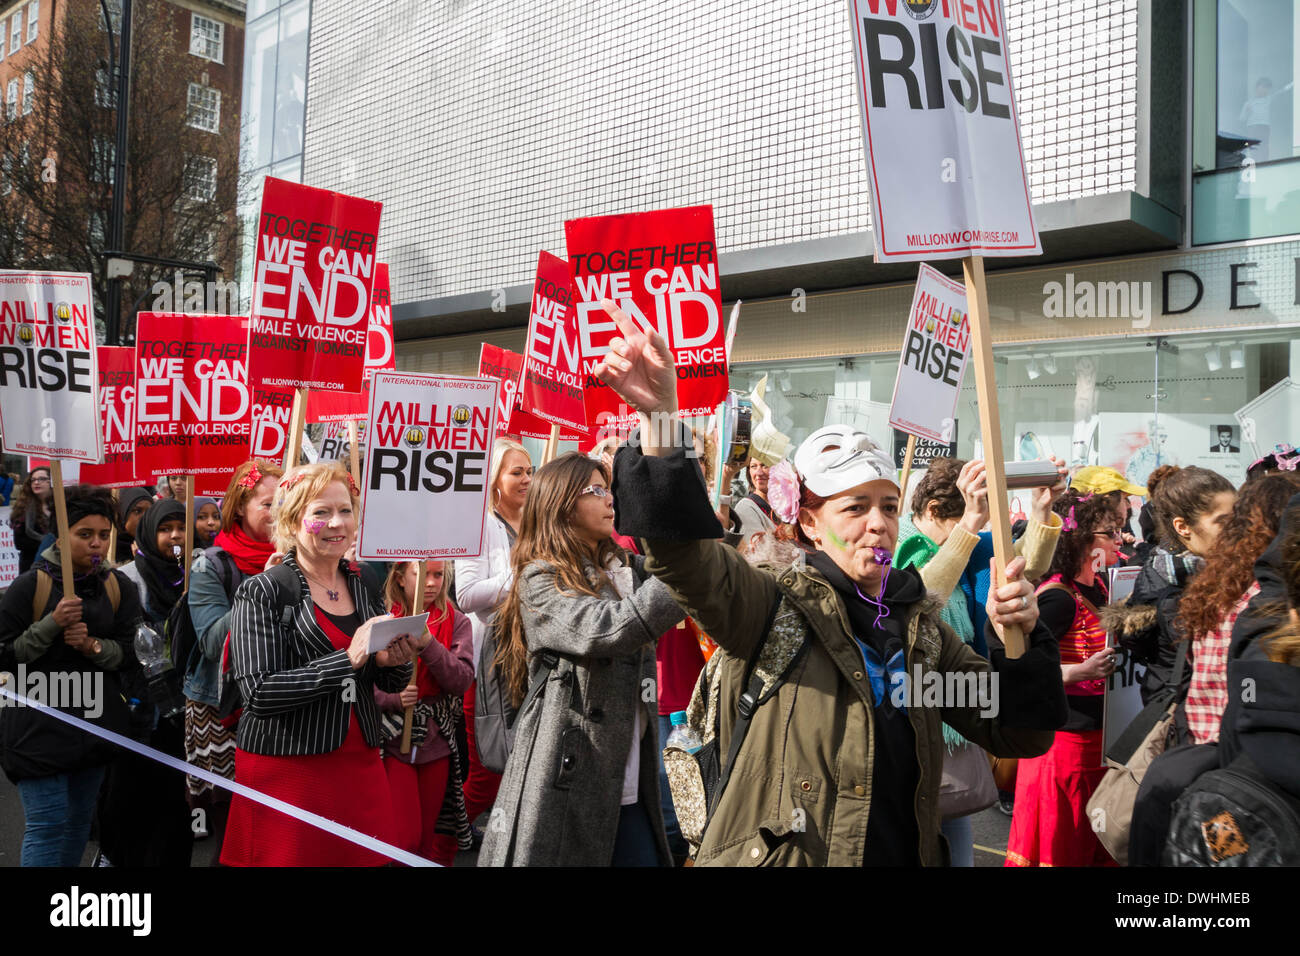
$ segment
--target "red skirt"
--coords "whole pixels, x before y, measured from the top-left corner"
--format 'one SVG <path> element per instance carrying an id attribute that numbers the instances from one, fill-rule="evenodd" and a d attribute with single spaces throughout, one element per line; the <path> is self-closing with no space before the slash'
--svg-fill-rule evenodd
<path id="1" fill-rule="evenodd" d="M 1086 811 L 1086 805 L 1105 773 L 1102 763 L 1103 731 L 1057 732 L 1052 747 L 1041 757 L 1018 760 L 1014 810 L 1007 850 L 1006 866 L 1112 866 L 1116 864 L 1096 837 Z"/>
<path id="2" fill-rule="evenodd" d="M 235 781 L 388 843 L 396 844 L 391 797 L 379 749 L 368 747 L 354 713 L 344 744 L 328 754 L 301 756 L 270 756 L 235 750 Z M 290 866 L 295 867 L 380 866 L 389 862 L 388 858 L 236 794 L 233 798 L 220 863 L 229 866 Z"/>

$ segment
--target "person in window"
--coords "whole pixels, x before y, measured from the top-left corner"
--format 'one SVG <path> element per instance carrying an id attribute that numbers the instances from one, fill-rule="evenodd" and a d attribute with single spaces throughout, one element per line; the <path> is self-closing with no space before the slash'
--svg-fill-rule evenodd
<path id="1" fill-rule="evenodd" d="M 1230 426 L 1219 426 L 1217 429 L 1217 442 L 1210 447 L 1210 453 L 1227 453 L 1236 454 L 1240 451 L 1239 447 L 1232 444 L 1233 434 L 1233 428 Z"/>
<path id="2" fill-rule="evenodd" d="M 620 331 L 596 371 L 641 418 L 640 435 L 621 449 L 614 465 L 620 532 L 642 539 L 647 567 L 721 649 L 710 658 L 708 699 L 718 701 L 710 736 L 721 757 L 737 746 L 731 783 L 721 791 L 696 856 L 696 865 L 942 865 L 948 862 L 937 810 L 945 721 L 996 755 L 1030 756 L 1044 752 L 1066 714 L 1056 642 L 1037 622 L 1038 608 L 1018 557 L 1006 569 L 1008 584 L 993 589 L 989 605 L 992 664 L 980 658 L 941 621 L 917 570 L 891 568 L 900 497 L 893 460 L 877 441 L 849 426 L 828 426 L 808 437 L 795 453 L 796 485 L 792 515 L 809 553 L 806 567 L 755 568 L 717 539 L 722 535 L 676 414 L 676 376 L 672 355 L 661 335 L 644 331 L 610 301 L 603 304 Z M 926 705 L 908 685 L 951 674 L 987 675 L 998 670 L 1000 711 L 993 717 L 971 700 Z M 992 631 L 1011 624 L 1025 629 L 1026 652 L 1009 661 Z M 748 714 L 748 729 L 738 746 L 731 738 Z"/>
<path id="3" fill-rule="evenodd" d="M 391 844 L 395 840 L 390 792 L 380 756 L 381 720 L 372 689 L 400 692 L 409 680 L 417 636 L 404 635 L 373 656 L 367 648 L 375 621 L 389 619 L 382 594 L 370 590 L 355 564 L 342 560 L 357 534 L 357 491 L 343 468 L 332 462 L 293 467 L 278 485 L 275 503 L 275 540 L 285 554 L 281 563 L 239 585 L 231 615 L 231 666 L 243 699 L 235 764 L 235 781 Z M 386 864 L 387 858 L 235 794 L 220 862 L 232 866 L 361 866 Z"/>
<path id="4" fill-rule="evenodd" d="M 32 470 L 15 495 L 9 519 L 14 535 L 15 546 L 19 552 L 19 574 L 24 573 L 31 568 L 38 555 L 41 542 L 53 527 L 51 473 L 48 468 L 39 467 Z"/>
<path id="5" fill-rule="evenodd" d="M 654 646 L 661 635 L 685 616 L 661 583 L 644 575 L 642 558 L 631 558 L 613 541 L 614 505 L 604 464 L 572 452 L 539 469 L 527 498 L 512 561 L 515 573 L 510 591 L 495 620 L 504 682 L 518 711 L 514 741 L 480 855 L 480 866 L 671 866 L 660 801 Z M 523 698 L 536 681 L 540 692 L 525 706 Z"/>
<path id="6" fill-rule="evenodd" d="M 56 708 L 111 732 L 126 733 L 129 718 L 122 696 L 121 674 L 137 668 L 133 645 L 140 607 L 135 586 L 108 562 L 108 543 L 116 508 L 107 489 L 75 485 L 65 491 L 75 598 L 64 598 L 61 556 L 57 545 L 47 550 L 9 587 L 0 603 L 0 672 L 31 675 L 76 677 L 75 686 L 87 692 L 82 698 L 56 702 Z M 21 855 L 22 866 L 78 866 L 83 856 L 104 772 L 117 747 L 29 707 L 0 707 L 0 767 L 18 788 L 26 820 Z M 26 694 L 26 689 L 12 681 L 5 689 Z M 46 589 L 45 601 L 38 601 L 40 589 Z"/>

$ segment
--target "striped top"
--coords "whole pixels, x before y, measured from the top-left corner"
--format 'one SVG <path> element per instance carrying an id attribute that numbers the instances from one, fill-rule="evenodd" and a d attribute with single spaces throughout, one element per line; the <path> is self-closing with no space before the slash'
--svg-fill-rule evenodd
<path id="1" fill-rule="evenodd" d="M 1061 665 L 1081 664 L 1106 647 L 1106 632 L 1101 623 L 1095 608 L 1060 574 L 1055 574 L 1042 581 L 1035 593 L 1040 594 L 1051 585 L 1059 585 L 1069 591 L 1074 600 L 1076 609 L 1073 621 L 1066 633 L 1058 638 Z M 1074 695 L 1093 696 L 1102 694 L 1107 683 L 1105 679 L 1093 679 L 1065 685 L 1065 693 Z"/>

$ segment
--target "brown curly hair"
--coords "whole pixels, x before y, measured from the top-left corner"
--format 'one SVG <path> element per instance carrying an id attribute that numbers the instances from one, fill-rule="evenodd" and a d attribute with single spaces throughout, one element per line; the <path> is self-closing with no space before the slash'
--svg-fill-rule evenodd
<path id="1" fill-rule="evenodd" d="M 962 467 L 966 464 L 965 460 L 949 458 L 938 458 L 931 462 L 916 487 L 912 497 L 911 508 L 914 517 L 925 517 L 927 505 L 934 502 L 935 517 L 939 520 L 962 517 L 965 511 L 965 500 L 956 483 Z"/>
<path id="2" fill-rule="evenodd" d="M 1180 467 L 1176 465 L 1165 464 L 1160 466 L 1153 470 L 1149 476 L 1146 484 L 1149 500 L 1154 496 L 1158 487 L 1162 481 L 1180 470 Z"/>
<path id="3" fill-rule="evenodd" d="M 1053 511 L 1061 516 L 1064 523 L 1048 573 L 1061 575 L 1068 580 L 1073 580 L 1080 571 L 1093 549 L 1095 532 L 1116 526 L 1117 520 L 1115 499 L 1108 494 L 1083 494 L 1075 489 L 1068 489 L 1054 504 Z"/>
<path id="4" fill-rule="evenodd" d="M 1241 489 L 1231 514 L 1218 538 L 1219 545 L 1187 587 L 1181 600 L 1175 624 L 1185 636 L 1208 633 L 1218 628 L 1225 616 L 1250 585 L 1254 577 L 1254 563 L 1276 536 L 1288 500 L 1300 490 L 1300 475 L 1280 471 L 1249 480 Z"/>

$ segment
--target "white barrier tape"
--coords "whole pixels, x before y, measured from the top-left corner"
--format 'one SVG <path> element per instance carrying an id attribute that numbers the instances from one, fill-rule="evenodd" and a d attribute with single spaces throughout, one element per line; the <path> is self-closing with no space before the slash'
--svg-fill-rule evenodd
<path id="1" fill-rule="evenodd" d="M 297 807 L 221 776 L 194 766 L 114 732 L 105 730 L 84 720 L 12 692 L 0 682 L 0 696 L 6 697 L 24 706 L 37 710 L 123 748 L 292 817 L 347 841 L 413 867 L 436 867 L 440 865 L 314 813 Z"/>

